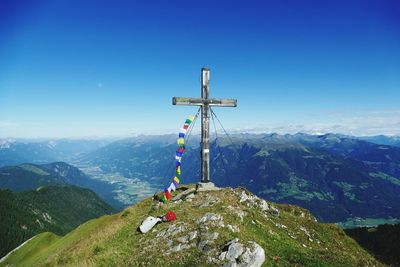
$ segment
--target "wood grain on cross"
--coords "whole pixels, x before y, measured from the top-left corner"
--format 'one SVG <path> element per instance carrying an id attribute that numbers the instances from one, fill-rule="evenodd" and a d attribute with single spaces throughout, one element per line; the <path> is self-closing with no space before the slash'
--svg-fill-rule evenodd
<path id="1" fill-rule="evenodd" d="M 237 107 L 237 99 L 231 99 L 209 98 L 210 89 L 209 85 L 210 75 L 210 70 L 207 68 L 202 68 L 201 73 L 201 98 L 175 97 L 172 98 L 173 105 L 182 105 L 197 106 L 201 106 L 201 183 L 210 183 L 210 160 L 209 137 L 209 127 L 210 111 L 210 107 Z"/>

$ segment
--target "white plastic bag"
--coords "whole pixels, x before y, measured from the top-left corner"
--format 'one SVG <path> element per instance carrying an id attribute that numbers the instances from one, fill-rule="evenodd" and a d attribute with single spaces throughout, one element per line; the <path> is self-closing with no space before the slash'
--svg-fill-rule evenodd
<path id="1" fill-rule="evenodd" d="M 142 223 L 139 228 L 140 232 L 142 233 L 146 233 L 154 227 L 157 223 L 162 221 L 162 219 L 158 218 L 156 218 L 151 216 L 147 218 L 142 222 Z"/>

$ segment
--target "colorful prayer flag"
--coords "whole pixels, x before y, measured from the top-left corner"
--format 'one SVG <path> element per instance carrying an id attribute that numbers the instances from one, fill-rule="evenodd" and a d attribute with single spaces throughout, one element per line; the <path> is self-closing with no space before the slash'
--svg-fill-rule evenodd
<path id="1" fill-rule="evenodd" d="M 175 176 L 174 179 L 174 180 L 178 185 L 180 182 L 179 178 Z"/>
<path id="2" fill-rule="evenodd" d="M 165 203 L 170 199 L 171 199 L 171 191 L 175 191 L 177 188 L 180 182 L 181 168 L 180 169 L 181 164 L 181 160 L 184 152 L 185 150 L 185 136 L 190 125 L 194 120 L 196 116 L 189 116 L 185 121 L 184 125 L 181 129 L 180 127 L 177 143 L 179 146 L 175 154 L 175 164 L 176 168 L 175 171 L 175 175 L 172 182 L 169 187 L 165 188 L 164 190 L 164 194 L 161 199 L 161 201 Z"/>

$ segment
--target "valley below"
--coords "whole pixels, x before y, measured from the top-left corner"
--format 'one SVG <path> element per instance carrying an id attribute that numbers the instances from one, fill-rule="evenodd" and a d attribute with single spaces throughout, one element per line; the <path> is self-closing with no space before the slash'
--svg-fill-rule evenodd
<path id="1" fill-rule="evenodd" d="M 72 162 L 73 165 L 78 168 L 94 180 L 98 180 L 104 182 L 108 184 L 114 200 L 120 204 L 117 208 L 126 207 L 146 198 L 153 195 L 157 192 L 161 191 L 163 187 L 159 184 L 155 182 L 151 182 L 151 180 L 143 174 L 138 174 L 138 178 L 126 177 L 118 172 L 108 172 L 104 171 L 98 166 L 85 165 L 84 163 Z"/>

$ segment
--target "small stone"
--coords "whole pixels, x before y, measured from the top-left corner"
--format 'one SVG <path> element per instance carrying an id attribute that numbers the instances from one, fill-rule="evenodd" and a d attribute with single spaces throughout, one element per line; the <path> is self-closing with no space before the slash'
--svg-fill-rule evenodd
<path id="1" fill-rule="evenodd" d="M 208 240 L 204 240 L 200 242 L 199 241 L 198 248 L 201 250 L 203 250 L 205 247 L 209 242 Z"/>
<path id="2" fill-rule="evenodd" d="M 276 235 L 276 233 L 270 229 L 269 230 L 269 234 L 274 235 Z"/>
<path id="3" fill-rule="evenodd" d="M 212 240 L 214 240 L 218 238 L 219 234 L 220 233 L 214 232 L 212 233 L 210 233 L 206 235 L 207 239 Z"/>
<path id="4" fill-rule="evenodd" d="M 239 232 L 239 227 L 235 225 L 227 225 L 227 228 L 233 232 L 235 233 Z"/>
<path id="5" fill-rule="evenodd" d="M 222 218 L 222 216 L 218 214 L 210 213 L 206 213 L 206 214 L 196 222 L 200 223 L 204 223 L 210 221 L 214 221 L 221 220 Z"/>
<path id="6" fill-rule="evenodd" d="M 182 250 L 188 249 L 192 246 L 188 244 L 184 244 L 182 245 L 181 246 L 181 250 Z"/>
<path id="7" fill-rule="evenodd" d="M 242 192 L 240 196 L 240 200 L 239 198 L 240 203 L 244 202 L 249 199 L 249 196 L 245 193 L 247 192 L 243 191 Z"/>
<path id="8" fill-rule="evenodd" d="M 261 202 L 260 207 L 262 211 L 267 211 L 269 210 L 269 206 L 267 202 L 265 200 L 261 200 Z"/>
<path id="9" fill-rule="evenodd" d="M 194 232 L 190 232 L 189 235 L 189 239 L 190 241 L 196 238 L 197 236 L 197 231 L 192 231 Z"/>
<path id="10" fill-rule="evenodd" d="M 192 199 L 196 196 L 193 194 L 194 193 L 190 194 L 184 199 L 188 200 L 186 199 Z"/>
<path id="11" fill-rule="evenodd" d="M 276 208 L 272 206 L 271 205 L 270 209 L 273 215 L 274 215 L 278 216 L 280 213 L 280 211 Z"/>
<path id="12" fill-rule="evenodd" d="M 189 239 L 189 237 L 187 236 L 182 236 L 184 237 L 180 237 L 176 239 L 178 242 L 183 243 L 188 243 Z"/>
<path id="13" fill-rule="evenodd" d="M 288 233 L 289 237 L 291 237 L 293 239 L 297 239 L 297 238 L 294 234 Z"/>
<path id="14" fill-rule="evenodd" d="M 301 226 L 300 229 L 302 231 L 309 237 L 311 236 L 309 232 L 305 227 Z"/>
<path id="15" fill-rule="evenodd" d="M 227 243 L 226 245 L 230 245 L 230 244 L 239 242 L 239 238 L 236 238 L 232 240 Z"/>
<path id="16" fill-rule="evenodd" d="M 287 229 L 287 226 L 279 223 L 275 223 L 275 226 L 279 228 L 286 229 Z"/>
<path id="17" fill-rule="evenodd" d="M 241 222 L 243 222 L 243 218 L 246 216 L 246 212 L 245 212 L 238 207 L 228 206 L 227 209 L 231 211 L 234 214 L 240 218 Z"/>
<path id="18" fill-rule="evenodd" d="M 222 201 L 218 198 L 214 196 L 208 195 L 207 197 L 199 207 L 202 208 L 214 206 L 216 204 L 221 202 Z"/>
<path id="19" fill-rule="evenodd" d="M 178 245 L 172 248 L 171 251 L 173 252 L 177 252 L 181 250 L 181 244 L 178 244 Z"/>

